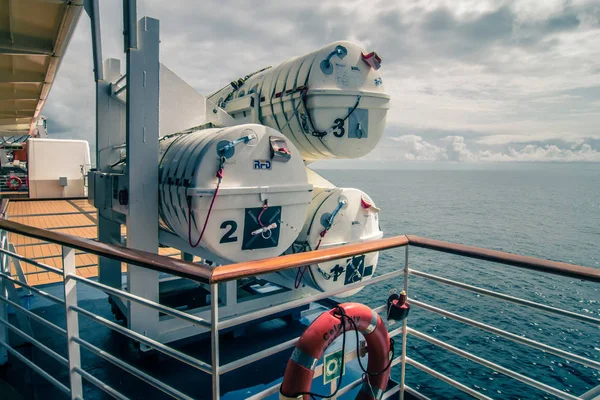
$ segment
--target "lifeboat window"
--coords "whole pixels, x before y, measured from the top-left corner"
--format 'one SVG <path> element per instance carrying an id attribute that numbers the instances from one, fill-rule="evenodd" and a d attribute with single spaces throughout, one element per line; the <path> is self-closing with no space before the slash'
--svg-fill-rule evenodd
<path id="1" fill-rule="evenodd" d="M 243 90 L 241 90 L 238 95 L 238 98 L 240 98 L 244 96 L 245 95 L 245 91 Z"/>
<path id="2" fill-rule="evenodd" d="M 248 94 L 256 93 L 258 88 L 258 84 L 255 84 L 257 85 L 253 85 L 255 86 L 251 88 L 248 92 Z"/>

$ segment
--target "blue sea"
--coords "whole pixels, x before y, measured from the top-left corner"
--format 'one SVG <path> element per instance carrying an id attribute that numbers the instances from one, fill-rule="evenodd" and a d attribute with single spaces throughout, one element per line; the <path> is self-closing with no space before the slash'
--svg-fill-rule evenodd
<path id="1" fill-rule="evenodd" d="M 386 237 L 409 234 L 587 266 L 600 269 L 600 166 L 592 164 L 521 164 L 478 167 L 467 169 L 436 167 L 384 170 L 317 170 L 320 174 L 340 187 L 356 187 L 368 193 L 380 208 L 381 227 Z M 555 316 L 412 276 L 409 280 L 409 297 L 600 362 L 600 327 Z M 439 253 L 412 247 L 409 254 L 410 268 L 591 316 L 600 317 L 600 284 L 547 275 L 518 268 Z M 408 323 L 410 327 L 526 376 L 575 395 L 580 395 L 600 384 L 600 373 L 594 370 L 417 308 L 412 307 Z M 554 397 L 409 335 L 407 342 L 407 356 L 491 397 L 507 399 L 538 399 Z M 470 398 L 458 390 L 408 365 L 406 383 L 431 398 Z M 391 288 L 403 288 L 403 278 L 368 288 L 350 299 L 374 306 L 383 305 Z M 377 274 L 404 267 L 404 249 L 394 249 L 381 253 Z M 392 374 L 393 379 L 399 380 L 399 367 Z M 397 353 L 402 340 L 398 337 Z"/>

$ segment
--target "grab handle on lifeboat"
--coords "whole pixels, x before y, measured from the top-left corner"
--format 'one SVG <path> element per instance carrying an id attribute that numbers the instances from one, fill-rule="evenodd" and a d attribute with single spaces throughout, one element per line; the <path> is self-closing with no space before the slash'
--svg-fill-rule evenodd
<path id="1" fill-rule="evenodd" d="M 337 55 L 342 60 L 348 53 L 347 49 L 343 46 L 337 45 L 333 51 L 320 63 L 320 67 L 322 71 L 325 75 L 331 75 L 333 72 L 333 66 L 330 60 L 333 56 Z"/>
<path id="2" fill-rule="evenodd" d="M 217 144 L 217 151 L 220 155 L 226 157 L 224 158 L 229 158 L 233 156 L 235 149 L 234 149 L 237 144 L 242 143 L 248 144 L 253 140 L 257 138 L 256 133 L 251 133 L 246 136 L 236 139 L 232 141 L 222 141 Z"/>

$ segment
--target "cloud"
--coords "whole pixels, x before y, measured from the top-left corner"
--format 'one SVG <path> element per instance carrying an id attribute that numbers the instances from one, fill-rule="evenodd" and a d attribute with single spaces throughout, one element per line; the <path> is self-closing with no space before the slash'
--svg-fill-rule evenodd
<path id="1" fill-rule="evenodd" d="M 422 137 L 415 135 L 404 135 L 399 137 L 391 137 L 392 140 L 401 144 L 400 148 L 403 152 L 404 159 L 408 160 L 427 161 L 445 159 L 445 154 L 444 149 L 427 142 Z"/>
<path id="2" fill-rule="evenodd" d="M 404 135 L 390 138 L 396 144 L 393 153 L 400 155 L 400 160 L 435 161 L 445 161 L 470 163 L 477 162 L 600 162 L 600 152 L 587 143 L 582 144 L 568 148 L 562 148 L 556 145 L 537 145 L 529 144 L 520 149 L 510 148 L 504 152 L 485 150 L 472 151 L 468 146 L 463 136 L 448 136 L 439 140 L 439 145 L 431 143 L 416 135 Z"/>
<path id="3" fill-rule="evenodd" d="M 234 79 L 268 65 L 275 65 L 289 58 L 307 53 L 335 40 L 350 40 L 360 43 L 368 51 L 377 50 L 383 59 L 384 86 L 392 98 L 384 144 L 394 143 L 396 153 L 389 153 L 390 159 L 465 161 L 489 158 L 535 158 L 533 154 L 518 155 L 529 145 L 547 152 L 536 157 L 552 158 L 555 151 L 546 148 L 557 145 L 561 159 L 595 157 L 593 152 L 600 147 L 600 67 L 600 3 L 596 0 L 548 0 L 544 2 L 479 0 L 390 1 L 386 0 L 308 0 L 301 2 L 274 2 L 266 0 L 205 0 L 200 7 L 196 0 L 139 0 L 138 16 L 148 15 L 161 19 L 161 61 L 201 93 L 210 93 Z M 89 19 L 83 13 L 43 112 L 47 116 L 50 136 L 85 138 L 95 145 L 95 86 L 93 81 Z M 104 56 L 123 59 L 121 29 L 121 2 L 100 2 Z M 397 126 L 403 126 L 402 133 L 417 133 L 398 137 Z M 585 143 L 591 146 L 590 151 L 582 150 Z M 509 145 L 518 153 L 512 155 Z"/>

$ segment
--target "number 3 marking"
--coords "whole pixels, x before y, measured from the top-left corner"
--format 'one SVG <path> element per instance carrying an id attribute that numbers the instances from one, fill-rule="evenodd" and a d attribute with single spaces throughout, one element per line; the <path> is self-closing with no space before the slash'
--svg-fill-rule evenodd
<path id="1" fill-rule="evenodd" d="M 336 130 L 334 132 L 333 130 L 333 135 L 339 138 L 344 136 L 345 132 L 344 125 L 344 120 L 340 118 L 339 118 L 334 121 Z"/>

